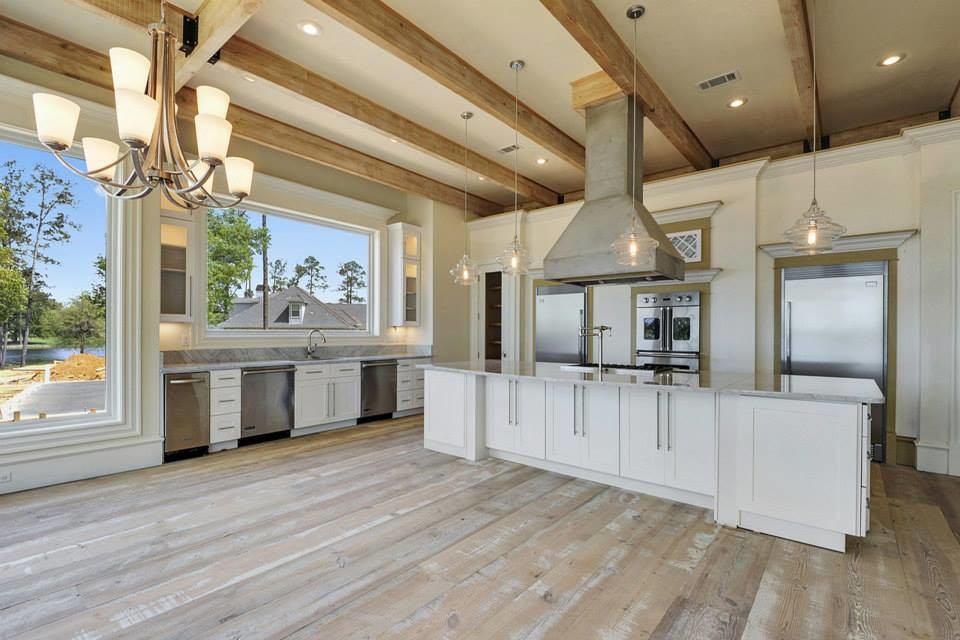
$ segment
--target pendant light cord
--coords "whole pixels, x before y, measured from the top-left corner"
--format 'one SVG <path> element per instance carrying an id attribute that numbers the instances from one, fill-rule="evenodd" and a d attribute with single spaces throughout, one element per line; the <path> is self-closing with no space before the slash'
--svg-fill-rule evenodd
<path id="1" fill-rule="evenodd" d="M 817 73 L 816 23 L 816 0 L 811 0 L 811 10 L 810 31 L 812 56 L 813 92 L 813 115 L 813 202 L 816 203 L 817 174 L 818 121 L 818 105 L 817 94 L 818 90 Z"/>
<path id="2" fill-rule="evenodd" d="M 631 174 L 632 184 L 632 198 L 636 203 L 636 179 L 637 169 L 636 165 L 637 145 L 637 123 L 636 118 L 637 102 L 636 98 L 637 88 L 637 64 L 638 20 L 634 18 L 633 23 L 634 38 L 633 47 L 633 77 L 631 103 L 632 101 L 632 118 L 633 138 L 631 158 L 631 165 L 633 169 Z"/>
<path id="3" fill-rule="evenodd" d="M 465 128 L 464 141 L 464 223 L 467 224 L 468 204 L 468 152 L 469 144 L 468 129 L 469 117 L 464 117 Z M 465 233 L 465 255 L 468 251 L 469 242 Z"/>
<path id="4" fill-rule="evenodd" d="M 519 127 L 519 77 L 520 65 L 516 65 L 514 69 L 515 71 L 515 134 L 514 167 L 514 190 L 515 212 L 515 230 L 514 243 L 516 244 L 518 240 L 518 220 L 519 216 L 518 195 L 518 167 L 519 145 L 519 135 L 518 131 Z"/>

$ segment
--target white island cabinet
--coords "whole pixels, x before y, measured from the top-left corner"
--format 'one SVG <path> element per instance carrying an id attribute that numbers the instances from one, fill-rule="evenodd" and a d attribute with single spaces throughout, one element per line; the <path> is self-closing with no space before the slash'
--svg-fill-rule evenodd
<path id="1" fill-rule="evenodd" d="M 843 552 L 846 535 L 865 536 L 869 527 L 869 406 L 885 401 L 874 381 L 796 376 L 765 377 L 716 373 L 658 375 L 647 373 L 632 375 L 574 371 L 555 364 L 494 361 L 421 365 L 426 370 L 424 447 L 473 460 L 491 456 L 711 509 L 716 520 L 722 525 L 746 528 Z"/>

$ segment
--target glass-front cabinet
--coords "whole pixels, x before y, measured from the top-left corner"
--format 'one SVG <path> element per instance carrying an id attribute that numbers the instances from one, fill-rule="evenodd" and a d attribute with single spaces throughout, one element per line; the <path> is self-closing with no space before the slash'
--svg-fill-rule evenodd
<path id="1" fill-rule="evenodd" d="M 406 223 L 395 223 L 388 225 L 390 286 L 389 321 L 390 326 L 415 326 L 420 324 L 421 302 L 421 245 L 422 237 L 420 228 Z"/>
<path id="2" fill-rule="evenodd" d="M 162 215 L 160 227 L 160 322 L 191 322 L 193 318 L 193 258 L 192 260 L 194 225 L 193 221 L 183 217 Z"/>

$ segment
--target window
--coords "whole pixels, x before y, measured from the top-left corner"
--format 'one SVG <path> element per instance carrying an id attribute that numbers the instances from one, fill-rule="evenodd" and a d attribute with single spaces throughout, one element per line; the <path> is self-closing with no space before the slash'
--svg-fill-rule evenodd
<path id="1" fill-rule="evenodd" d="M 267 330 L 271 331 L 308 330 L 367 332 L 370 325 L 369 269 L 371 262 L 373 232 L 290 215 L 232 208 L 208 210 L 207 219 L 207 326 L 212 331 Z"/>
<path id="2" fill-rule="evenodd" d="M 59 419 L 74 424 L 101 419 L 107 410 L 108 363 L 107 359 L 108 255 L 108 201 L 95 184 L 67 172 L 48 151 L 0 140 L 0 433 L 50 424 Z"/>

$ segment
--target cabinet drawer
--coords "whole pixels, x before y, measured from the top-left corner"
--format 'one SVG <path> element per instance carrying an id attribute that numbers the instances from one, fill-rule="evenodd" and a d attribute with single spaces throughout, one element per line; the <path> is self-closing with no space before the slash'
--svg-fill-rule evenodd
<path id="1" fill-rule="evenodd" d="M 417 385 L 417 381 L 414 372 L 409 371 L 397 374 L 397 390 L 402 391 L 413 390 Z"/>
<path id="2" fill-rule="evenodd" d="M 329 377 L 329 374 L 331 365 L 319 364 L 317 365 L 297 365 L 295 373 L 295 381 L 308 381 L 326 377 Z"/>
<path id="3" fill-rule="evenodd" d="M 424 407 L 425 403 L 425 392 L 422 387 L 413 391 L 413 407 L 418 408 Z"/>
<path id="4" fill-rule="evenodd" d="M 222 442 L 239 439 L 241 431 L 240 426 L 240 413 L 231 413 L 220 415 L 212 416 L 210 423 L 210 440 L 212 444 Z"/>
<path id="5" fill-rule="evenodd" d="M 348 363 L 337 363 L 329 365 L 329 375 L 332 377 L 347 377 L 360 375 L 361 369 L 361 362 L 350 362 Z"/>
<path id="6" fill-rule="evenodd" d="M 414 392 L 411 390 L 407 391 L 398 391 L 397 398 L 397 411 L 402 411 L 414 408 L 415 404 Z"/>
<path id="7" fill-rule="evenodd" d="M 228 388 L 211 389 L 210 396 L 211 407 L 210 412 L 212 416 L 220 415 L 239 412 L 241 408 L 241 387 L 226 387 Z"/>
<path id="8" fill-rule="evenodd" d="M 425 377 L 425 370 L 421 369 L 416 369 L 414 374 L 417 385 L 422 388 L 424 383 Z"/>
<path id="9" fill-rule="evenodd" d="M 238 369 L 233 369 L 229 370 L 218 370 L 210 372 L 210 387 L 213 389 L 228 387 L 237 387 L 241 386 L 241 371 Z"/>

